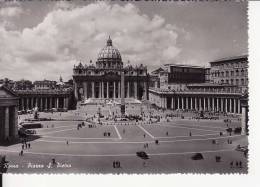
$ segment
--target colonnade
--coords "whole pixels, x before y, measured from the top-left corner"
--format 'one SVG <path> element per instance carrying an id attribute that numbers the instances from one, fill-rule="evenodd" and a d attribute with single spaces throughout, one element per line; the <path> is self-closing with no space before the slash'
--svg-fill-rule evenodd
<path id="1" fill-rule="evenodd" d="M 205 111 L 215 111 L 231 113 L 241 113 L 241 105 L 239 97 L 233 96 L 228 96 L 206 95 L 205 96 L 201 95 L 177 95 L 177 94 L 172 96 L 156 94 L 152 94 L 150 93 L 149 97 L 151 102 L 157 105 L 158 107 L 166 109 L 174 109 L 172 110 L 181 109 L 185 109 Z"/>
<path id="2" fill-rule="evenodd" d="M 61 108 L 68 109 L 69 102 L 69 98 L 64 96 L 65 97 L 59 96 L 61 97 L 55 96 L 46 96 L 38 97 L 34 96 L 32 97 L 20 97 L 19 102 L 19 110 L 31 110 L 36 107 L 41 111 L 44 110 L 46 110 L 54 108 Z"/>

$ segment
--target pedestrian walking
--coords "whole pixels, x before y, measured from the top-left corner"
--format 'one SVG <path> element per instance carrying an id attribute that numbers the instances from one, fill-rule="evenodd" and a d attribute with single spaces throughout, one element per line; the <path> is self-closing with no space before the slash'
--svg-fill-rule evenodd
<path id="1" fill-rule="evenodd" d="M 67 145 L 69 145 L 68 139 L 66 142 Z"/>
<path id="2" fill-rule="evenodd" d="M 22 144 L 22 151 L 24 148 L 24 144 Z"/>
<path id="3" fill-rule="evenodd" d="M 23 156 L 23 150 L 21 150 L 20 155 Z"/>
<path id="4" fill-rule="evenodd" d="M 30 145 L 31 146 L 29 142 L 28 144 L 28 148 L 30 149 Z"/>

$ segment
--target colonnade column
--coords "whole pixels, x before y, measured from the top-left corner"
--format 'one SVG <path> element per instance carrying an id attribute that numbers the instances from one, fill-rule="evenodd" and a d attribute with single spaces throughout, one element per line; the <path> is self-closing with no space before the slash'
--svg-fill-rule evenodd
<path id="1" fill-rule="evenodd" d="M 207 110 L 210 111 L 210 108 L 212 111 L 211 107 L 212 108 L 210 104 L 210 97 L 208 97 L 207 103 L 208 101 Z"/>
<path id="2" fill-rule="evenodd" d="M 5 111 L 4 124 L 4 139 L 8 138 L 9 136 L 9 107 L 5 107 Z"/>
<path id="3" fill-rule="evenodd" d="M 101 93 L 101 97 L 104 98 L 104 82 L 102 81 Z"/>
<path id="4" fill-rule="evenodd" d="M 34 101 L 34 98 L 32 96 L 31 101 L 31 109 L 35 108 L 34 107 L 33 105 Z"/>
<path id="5" fill-rule="evenodd" d="M 186 97 L 186 109 L 190 109 L 188 108 L 189 106 L 188 101 L 188 97 Z"/>
<path id="6" fill-rule="evenodd" d="M 180 97 L 178 97 L 177 100 L 177 108 L 180 109 Z"/>
<path id="7" fill-rule="evenodd" d="M 52 97 L 50 97 L 49 101 L 49 105 L 50 109 L 52 109 L 52 105 L 53 107 L 52 102 Z"/>
<path id="8" fill-rule="evenodd" d="M 189 98 L 191 99 L 191 106 L 190 104 L 192 110 L 193 108 L 193 97 Z"/>
<path id="9" fill-rule="evenodd" d="M 78 91 L 77 84 L 74 80 L 74 94 L 77 101 L 78 99 Z"/>
<path id="10" fill-rule="evenodd" d="M 181 109 L 184 109 L 184 99 L 185 98 L 181 97 L 182 104 Z"/>
<path id="11" fill-rule="evenodd" d="M 101 95 L 102 91 L 102 82 L 99 82 L 99 98 L 102 98 L 102 93 Z"/>
<path id="12" fill-rule="evenodd" d="M 232 113 L 233 112 L 232 107 L 232 98 L 230 98 L 229 101 L 229 112 Z"/>
<path id="13" fill-rule="evenodd" d="M 203 101 L 203 109 L 205 112 L 206 108 L 206 98 L 204 96 Z"/>

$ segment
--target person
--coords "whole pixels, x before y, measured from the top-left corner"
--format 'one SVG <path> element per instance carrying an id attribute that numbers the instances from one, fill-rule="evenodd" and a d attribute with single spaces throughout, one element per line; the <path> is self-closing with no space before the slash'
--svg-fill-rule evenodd
<path id="1" fill-rule="evenodd" d="M 69 145 L 68 139 L 66 142 L 67 145 Z"/>
<path id="2" fill-rule="evenodd" d="M 168 136 L 168 130 L 166 133 L 166 136 Z"/>
<path id="3" fill-rule="evenodd" d="M 233 161 L 230 162 L 230 167 L 233 168 Z"/>
<path id="4" fill-rule="evenodd" d="M 237 168 L 239 164 L 237 160 L 236 162 L 236 166 Z"/>
<path id="5" fill-rule="evenodd" d="M 27 143 L 25 143 L 25 147 L 27 150 Z"/>
<path id="6" fill-rule="evenodd" d="M 146 135 L 144 133 L 143 137 L 144 135 L 144 139 Z"/>
<path id="7" fill-rule="evenodd" d="M 24 148 L 24 144 L 22 144 L 22 151 Z"/>
<path id="8" fill-rule="evenodd" d="M 242 168 L 242 162 L 240 161 L 239 163 L 239 167 Z"/>
<path id="9" fill-rule="evenodd" d="M 28 143 L 28 147 L 30 150 L 30 143 Z"/>
<path id="10" fill-rule="evenodd" d="M 21 150 L 20 155 L 23 156 L 23 150 Z"/>
<path id="11" fill-rule="evenodd" d="M 190 131 L 189 136 L 192 136 L 192 133 Z"/>

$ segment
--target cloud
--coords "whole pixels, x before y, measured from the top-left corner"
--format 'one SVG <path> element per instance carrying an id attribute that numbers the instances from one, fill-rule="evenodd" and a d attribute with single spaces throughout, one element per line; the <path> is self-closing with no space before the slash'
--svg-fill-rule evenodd
<path id="1" fill-rule="evenodd" d="M 73 65 L 79 60 L 86 62 L 93 60 L 95 63 L 99 51 L 105 46 L 108 35 L 111 35 L 115 47 L 119 49 L 124 63 L 130 60 L 131 64 L 144 64 L 150 66 L 155 66 L 163 63 L 167 63 L 176 58 L 181 51 L 176 42 L 179 36 L 178 29 L 174 26 L 167 23 L 163 17 L 156 15 L 152 17 L 141 14 L 139 9 L 130 3 L 123 6 L 117 5 L 112 5 L 102 2 L 79 7 L 71 6 L 67 4 L 60 4 L 47 14 L 40 24 L 32 28 L 25 28 L 21 31 L 7 30 L 4 24 L 0 25 L 0 41 L 3 41 L 0 47 L 0 58 L 1 70 L 2 76 L 9 77 L 14 79 L 27 78 L 33 80 L 46 78 L 53 79 L 57 79 L 60 74 L 67 78 L 71 78 Z M 5 15 L 15 15 L 14 9 L 8 13 L 5 9 Z"/>
<path id="2" fill-rule="evenodd" d="M 6 8 L 1 8 L 0 11 L 0 17 L 16 17 L 22 14 L 23 12 L 22 8 L 20 7 L 4 7 Z"/>

